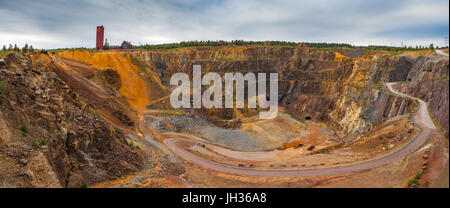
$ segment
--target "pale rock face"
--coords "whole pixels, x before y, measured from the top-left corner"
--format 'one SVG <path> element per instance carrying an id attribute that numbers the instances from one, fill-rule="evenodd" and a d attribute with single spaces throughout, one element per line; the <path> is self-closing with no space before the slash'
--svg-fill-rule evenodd
<path id="1" fill-rule="evenodd" d="M 58 177 L 55 172 L 54 172 L 45 155 L 41 152 L 40 152 L 36 155 L 31 157 L 30 161 L 27 164 L 25 168 L 26 168 L 26 172 L 30 179 L 32 186 L 38 188 L 58 188 L 63 187 L 63 186 L 58 179 Z"/>

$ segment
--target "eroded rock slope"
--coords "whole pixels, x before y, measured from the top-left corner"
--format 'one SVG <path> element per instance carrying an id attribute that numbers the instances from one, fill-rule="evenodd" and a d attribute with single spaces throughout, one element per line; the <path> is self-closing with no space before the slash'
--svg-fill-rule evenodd
<path id="1" fill-rule="evenodd" d="M 0 187 L 81 187 L 91 185 L 98 182 L 112 179 L 139 170 L 144 162 L 138 152 L 127 145 L 124 134 L 113 127 L 96 113 L 91 105 L 87 105 L 85 101 L 52 70 L 44 67 L 38 68 L 34 67 L 29 56 L 22 56 L 11 54 L 4 58 L 5 63 L 0 70 L 1 98 L 0 107 Z"/>

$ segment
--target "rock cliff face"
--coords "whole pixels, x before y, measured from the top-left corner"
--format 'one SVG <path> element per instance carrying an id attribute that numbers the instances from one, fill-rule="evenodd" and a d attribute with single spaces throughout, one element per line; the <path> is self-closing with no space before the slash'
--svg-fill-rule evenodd
<path id="1" fill-rule="evenodd" d="M 213 71 L 222 74 L 229 72 L 279 72 L 279 103 L 291 114 L 299 119 L 303 119 L 308 116 L 319 121 L 325 122 L 335 129 L 340 136 L 349 136 L 353 134 L 364 133 L 386 119 L 411 112 L 415 104 L 411 100 L 391 95 L 383 90 L 383 82 L 411 82 L 406 88 L 411 95 L 422 95 L 430 104 L 431 109 L 442 126 L 447 126 L 448 118 L 446 111 L 448 104 L 445 93 L 449 94 L 444 82 L 448 79 L 448 59 L 437 61 L 435 56 L 421 56 L 415 61 L 414 54 L 408 53 L 405 56 L 388 52 L 372 52 L 363 55 L 362 51 L 350 56 L 345 56 L 335 50 L 318 50 L 301 47 L 231 47 L 209 48 L 196 47 L 173 50 L 137 51 L 123 52 L 121 59 L 116 52 L 105 52 L 101 53 L 89 52 L 66 51 L 58 53 L 59 56 L 87 62 L 94 66 L 101 65 L 99 60 L 128 60 L 120 62 L 133 63 L 125 68 L 136 70 L 144 81 L 148 90 L 146 99 L 155 100 L 169 94 L 169 81 L 172 74 L 179 72 L 184 72 L 192 76 L 192 65 L 201 64 L 203 74 Z M 237 117 L 234 111 L 224 111 L 202 110 L 201 113 L 211 117 L 215 115 L 219 119 L 231 119 Z M 153 103 L 150 108 L 167 108 L 171 106 L 167 103 Z M 140 94 L 134 93 L 135 89 L 125 89 L 123 85 L 121 90 L 134 95 Z M 120 72 L 122 83 L 127 82 L 124 76 L 125 72 Z M 108 67 L 115 68 L 110 63 Z M 346 51 L 340 52 L 349 55 Z M 227 127 L 237 126 L 234 124 Z"/>
<path id="2" fill-rule="evenodd" d="M 125 140 L 125 136 L 119 131 L 114 130 L 111 125 L 98 116 L 92 108 L 84 104 L 79 96 L 53 71 L 44 67 L 38 69 L 32 65 L 31 58 L 11 54 L 5 57 L 6 65 L 0 68 L 0 79 L 2 99 L 0 103 L 0 160 L 1 166 L 0 175 L 9 177 L 0 179 L 0 187 L 80 187 L 115 178 L 119 176 L 139 170 L 143 163 L 141 156 L 136 151 L 128 146 Z"/>
<path id="3" fill-rule="evenodd" d="M 401 84 L 398 89 L 403 92 L 422 99 L 429 103 L 429 107 L 434 119 L 436 119 L 441 127 L 445 132 L 445 133 L 448 138 L 449 124 L 449 62 L 448 58 L 437 56 L 423 56 L 418 58 L 408 75 L 408 81 Z"/>
<path id="4" fill-rule="evenodd" d="M 162 84 L 167 87 L 172 74 L 179 72 L 191 73 L 193 64 L 201 64 L 203 74 L 211 71 L 223 74 L 227 72 L 279 72 L 279 102 L 281 106 L 286 107 L 287 111 L 299 119 L 303 119 L 308 116 L 319 121 L 325 122 L 336 129 L 342 137 L 365 132 L 383 120 L 410 112 L 414 105 L 412 101 L 391 95 L 382 90 L 382 83 L 389 81 L 405 81 L 414 61 L 410 58 L 380 53 L 375 53 L 353 58 L 345 56 L 337 52 L 295 47 L 224 47 L 219 49 L 205 48 L 193 48 L 165 51 L 134 51 L 127 54 L 143 62 L 144 68 L 157 74 Z M 228 114 L 226 119 L 230 119 Z"/>

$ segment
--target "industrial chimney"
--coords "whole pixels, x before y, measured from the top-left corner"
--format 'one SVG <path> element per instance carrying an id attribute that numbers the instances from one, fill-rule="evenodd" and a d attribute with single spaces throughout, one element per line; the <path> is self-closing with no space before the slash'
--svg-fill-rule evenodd
<path id="1" fill-rule="evenodd" d="M 104 33 L 104 29 L 103 25 L 101 26 L 97 26 L 96 41 L 96 48 L 97 50 L 101 50 L 103 49 Z"/>

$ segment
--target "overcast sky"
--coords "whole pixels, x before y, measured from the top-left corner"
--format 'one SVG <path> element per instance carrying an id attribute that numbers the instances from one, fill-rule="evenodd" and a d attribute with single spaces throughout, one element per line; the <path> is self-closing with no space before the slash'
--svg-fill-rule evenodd
<path id="1" fill-rule="evenodd" d="M 422 44 L 427 46 L 431 43 L 442 45 L 449 32 L 449 0 L 327 0 L 302 1 L 274 0 L 194 0 L 190 1 L 172 0 L 24 0 L 0 0 L 0 46 L 15 43 L 22 47 L 26 42 L 38 48 L 95 47 L 95 34 L 97 25 L 103 25 L 105 29 L 105 36 L 111 44 L 118 45 L 124 40 L 128 40 L 135 44 L 148 44 L 166 43 L 193 40 L 279 40 L 303 42 L 343 42 L 358 45 L 371 45 L 378 44 L 399 46 L 402 42 L 408 45 Z"/>

